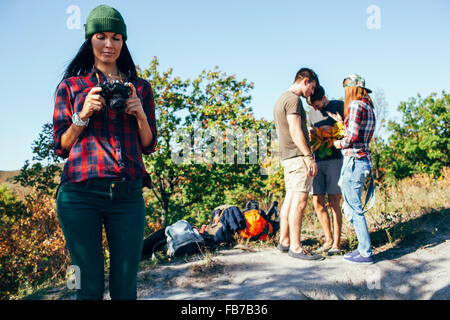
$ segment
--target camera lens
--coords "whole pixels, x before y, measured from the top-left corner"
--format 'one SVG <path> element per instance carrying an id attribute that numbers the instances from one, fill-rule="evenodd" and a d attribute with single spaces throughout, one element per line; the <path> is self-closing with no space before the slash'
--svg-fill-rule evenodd
<path id="1" fill-rule="evenodd" d="M 110 106 L 113 111 L 118 112 L 123 112 L 125 108 L 126 100 L 121 97 L 116 97 L 118 98 L 111 99 L 110 102 Z"/>

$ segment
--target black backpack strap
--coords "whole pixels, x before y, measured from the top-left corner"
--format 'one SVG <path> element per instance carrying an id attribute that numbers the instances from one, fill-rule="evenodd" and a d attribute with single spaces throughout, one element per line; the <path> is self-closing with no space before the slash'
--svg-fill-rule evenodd
<path id="1" fill-rule="evenodd" d="M 270 220 L 274 214 L 275 217 L 275 221 L 277 221 L 278 217 L 278 213 L 277 206 L 278 208 L 278 203 L 277 201 L 273 201 L 271 205 L 267 212 L 267 215 Z"/>
<path id="2" fill-rule="evenodd" d="M 161 228 L 150 235 L 144 239 L 143 244 L 142 250 L 141 259 L 146 259 L 146 257 L 151 256 L 153 253 L 155 249 L 154 249 L 157 244 L 158 246 L 160 242 L 167 242 L 167 240 L 165 234 L 165 229 L 167 228 Z"/>
<path id="3" fill-rule="evenodd" d="M 152 254 L 150 255 L 153 255 L 156 250 L 157 252 L 158 247 L 160 247 L 166 244 L 168 242 L 166 241 L 168 240 L 164 239 L 162 240 L 161 240 L 154 245 L 152 249 Z"/>

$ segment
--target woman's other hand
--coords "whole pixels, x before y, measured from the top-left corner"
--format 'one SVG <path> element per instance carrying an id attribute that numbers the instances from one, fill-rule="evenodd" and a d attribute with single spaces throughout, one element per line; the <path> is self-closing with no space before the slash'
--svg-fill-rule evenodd
<path id="1" fill-rule="evenodd" d="M 146 120 L 147 122 L 147 118 L 145 113 L 143 109 L 141 101 L 137 94 L 136 90 L 134 86 L 130 81 L 128 84 L 132 91 L 132 92 L 131 96 L 127 99 L 126 104 L 125 113 L 135 116 L 137 120 Z"/>
<path id="2" fill-rule="evenodd" d="M 79 116 L 81 120 L 86 121 L 91 117 L 94 112 L 99 111 L 105 106 L 105 102 L 104 98 L 98 93 L 101 91 L 101 87 L 93 87 L 89 92 L 85 99 L 82 110 L 81 111 L 79 115 Z"/>

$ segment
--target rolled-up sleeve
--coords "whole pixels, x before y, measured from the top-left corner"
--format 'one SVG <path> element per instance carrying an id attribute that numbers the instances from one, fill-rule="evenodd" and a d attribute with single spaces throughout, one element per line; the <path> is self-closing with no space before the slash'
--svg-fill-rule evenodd
<path id="1" fill-rule="evenodd" d="M 145 81 L 144 80 L 143 97 L 143 109 L 146 114 L 147 118 L 152 134 L 152 141 L 149 146 L 142 147 L 142 153 L 146 155 L 150 154 L 154 152 L 157 144 L 157 131 L 155 113 L 155 105 L 153 95 L 152 88 L 149 82 Z"/>
<path id="2" fill-rule="evenodd" d="M 69 128 L 72 123 L 71 118 L 72 114 L 72 110 L 69 87 L 65 81 L 62 81 L 59 85 L 56 92 L 55 104 L 53 116 L 53 136 L 55 153 L 59 156 L 66 159 L 69 155 L 69 151 L 62 148 L 61 141 L 61 137 L 64 132 Z"/>
<path id="3" fill-rule="evenodd" d="M 348 122 L 348 126 L 345 132 L 344 138 L 341 141 L 341 148 L 344 149 L 351 147 L 355 141 L 357 141 L 359 137 L 360 123 L 360 114 L 361 112 L 359 104 L 357 101 L 352 101 L 349 106 Z"/>

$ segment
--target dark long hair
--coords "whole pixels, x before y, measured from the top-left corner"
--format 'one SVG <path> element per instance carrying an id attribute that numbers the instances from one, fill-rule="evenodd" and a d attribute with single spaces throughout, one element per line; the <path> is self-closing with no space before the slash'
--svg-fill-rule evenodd
<path id="1" fill-rule="evenodd" d="M 95 59 L 91 42 L 92 36 L 89 36 L 86 40 L 82 45 L 76 55 L 73 59 L 69 64 L 64 73 L 62 80 L 75 76 L 79 76 L 84 74 L 90 71 L 94 64 Z M 116 62 L 118 67 L 120 71 L 124 73 L 129 80 L 137 77 L 137 72 L 136 67 L 127 46 L 124 40 L 121 50 L 121 52 Z"/>

